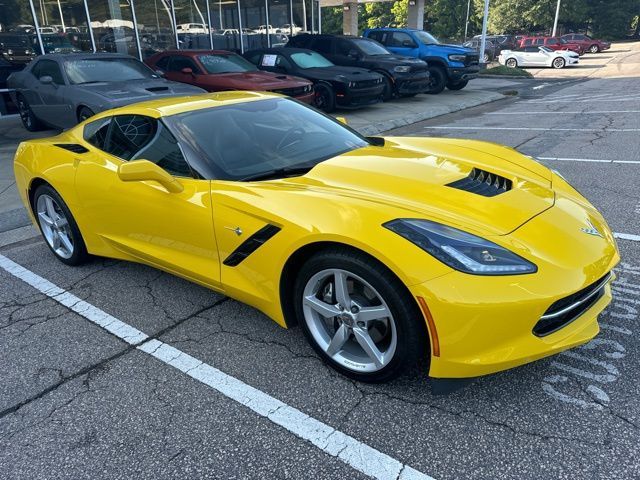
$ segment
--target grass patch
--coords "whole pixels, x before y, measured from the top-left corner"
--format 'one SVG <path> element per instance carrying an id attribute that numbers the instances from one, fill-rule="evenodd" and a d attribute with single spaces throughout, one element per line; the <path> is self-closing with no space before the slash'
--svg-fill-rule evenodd
<path id="1" fill-rule="evenodd" d="M 517 77 L 530 78 L 534 77 L 527 71 L 519 68 L 512 68 L 501 65 L 493 67 L 480 71 L 480 75 L 503 75 Z"/>

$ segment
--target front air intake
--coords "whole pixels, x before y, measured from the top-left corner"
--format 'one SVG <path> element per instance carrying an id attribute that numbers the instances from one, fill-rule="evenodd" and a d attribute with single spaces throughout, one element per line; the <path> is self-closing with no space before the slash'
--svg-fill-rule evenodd
<path id="1" fill-rule="evenodd" d="M 511 180 L 501 176 L 477 168 L 473 168 L 469 175 L 466 177 L 448 184 L 447 186 L 488 197 L 492 197 L 511 190 L 512 186 Z"/>

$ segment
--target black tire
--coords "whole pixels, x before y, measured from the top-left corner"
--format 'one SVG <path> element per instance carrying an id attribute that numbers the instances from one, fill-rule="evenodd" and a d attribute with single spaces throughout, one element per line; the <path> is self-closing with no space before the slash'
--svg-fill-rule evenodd
<path id="1" fill-rule="evenodd" d="M 383 84 L 384 86 L 382 96 L 383 102 L 385 102 L 391 100 L 394 96 L 394 88 L 393 84 L 391 80 L 388 76 L 384 75 L 383 76 Z"/>
<path id="2" fill-rule="evenodd" d="M 429 68 L 430 76 L 430 89 L 425 93 L 434 94 L 438 94 L 442 92 L 445 88 L 448 80 L 447 75 L 444 68 L 438 66 L 434 66 Z"/>
<path id="3" fill-rule="evenodd" d="M 564 59 L 560 57 L 556 57 L 552 62 L 552 67 L 555 69 L 561 69 L 565 67 L 566 63 Z"/>
<path id="4" fill-rule="evenodd" d="M 317 84 L 315 87 L 314 106 L 320 110 L 329 113 L 335 111 L 335 93 L 332 87 L 325 84 Z"/>
<path id="5" fill-rule="evenodd" d="M 84 106 L 79 109 L 77 117 L 78 118 L 78 122 L 82 122 L 95 115 L 95 113 L 89 108 L 85 106 Z"/>
<path id="6" fill-rule="evenodd" d="M 29 105 L 26 99 L 22 95 L 18 95 L 17 99 L 18 107 L 19 114 L 24 128 L 31 132 L 35 132 L 43 130 L 45 128 L 41 121 L 36 117 Z"/>
<path id="7" fill-rule="evenodd" d="M 594 54 L 600 52 L 600 49 L 598 45 L 596 44 L 594 44 L 590 46 L 588 50 L 589 52 Z"/>
<path id="8" fill-rule="evenodd" d="M 468 83 L 467 79 L 466 81 L 461 81 L 453 83 L 454 82 L 449 82 L 447 83 L 447 87 L 448 89 L 453 91 L 460 90 L 466 87 Z"/>
<path id="9" fill-rule="evenodd" d="M 508 58 L 505 63 L 506 66 L 510 68 L 517 68 L 518 66 L 517 59 L 513 58 Z"/>
<path id="10" fill-rule="evenodd" d="M 58 260 L 68 265 L 73 266 L 79 265 L 86 262 L 90 257 L 87 251 L 85 243 L 73 216 L 61 196 L 48 184 L 38 186 L 33 196 L 33 201 L 32 208 L 35 216 L 38 221 L 38 225 L 47 245 Z M 68 227 L 67 232 L 71 238 L 74 249 L 73 253 L 69 258 L 65 258 L 57 253 L 46 239 L 41 220 L 36 209 L 39 197 L 46 195 L 54 199 L 60 209 L 64 214 L 68 223 Z"/>
<path id="11" fill-rule="evenodd" d="M 383 265 L 364 254 L 346 249 L 332 248 L 318 253 L 306 261 L 299 272 L 294 289 L 294 301 L 295 313 L 307 339 L 319 356 L 330 366 L 342 374 L 357 381 L 375 383 L 388 381 L 404 373 L 415 372 L 419 367 L 421 371 L 427 372 L 430 346 L 424 319 L 416 303 L 405 286 L 394 274 Z M 397 345 L 392 357 L 384 367 L 374 372 L 355 371 L 344 367 L 327 354 L 314 338 L 305 319 L 303 300 L 305 286 L 313 276 L 328 269 L 336 269 L 345 270 L 362 278 L 377 290 L 392 314 L 397 336 Z"/>
<path id="12" fill-rule="evenodd" d="M 486 51 L 482 57 L 482 63 L 489 63 L 491 60 L 491 55 L 487 52 Z"/>

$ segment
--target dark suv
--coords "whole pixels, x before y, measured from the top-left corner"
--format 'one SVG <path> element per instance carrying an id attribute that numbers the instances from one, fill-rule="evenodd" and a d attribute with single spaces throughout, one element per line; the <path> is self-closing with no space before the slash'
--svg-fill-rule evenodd
<path id="1" fill-rule="evenodd" d="M 31 47 L 28 35 L 17 33 L 0 33 L 0 58 L 13 65 L 23 65 L 30 62 L 35 57 L 35 53 Z"/>
<path id="2" fill-rule="evenodd" d="M 415 58 L 393 54 L 379 43 L 373 40 L 359 37 L 316 34 L 302 34 L 291 37 L 286 47 L 304 48 L 316 51 L 337 65 L 365 68 L 382 74 L 384 79 L 383 99 L 388 100 L 395 95 L 408 96 L 428 92 L 430 88 L 430 77 L 427 63 Z"/>

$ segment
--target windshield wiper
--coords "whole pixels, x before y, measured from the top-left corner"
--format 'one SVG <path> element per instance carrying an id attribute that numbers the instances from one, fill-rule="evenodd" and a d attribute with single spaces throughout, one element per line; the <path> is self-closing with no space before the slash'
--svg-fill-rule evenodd
<path id="1" fill-rule="evenodd" d="M 275 169 L 264 172 L 259 173 L 242 178 L 238 181 L 253 181 L 273 179 L 295 176 L 302 175 L 310 171 L 315 165 L 287 167 Z"/>

